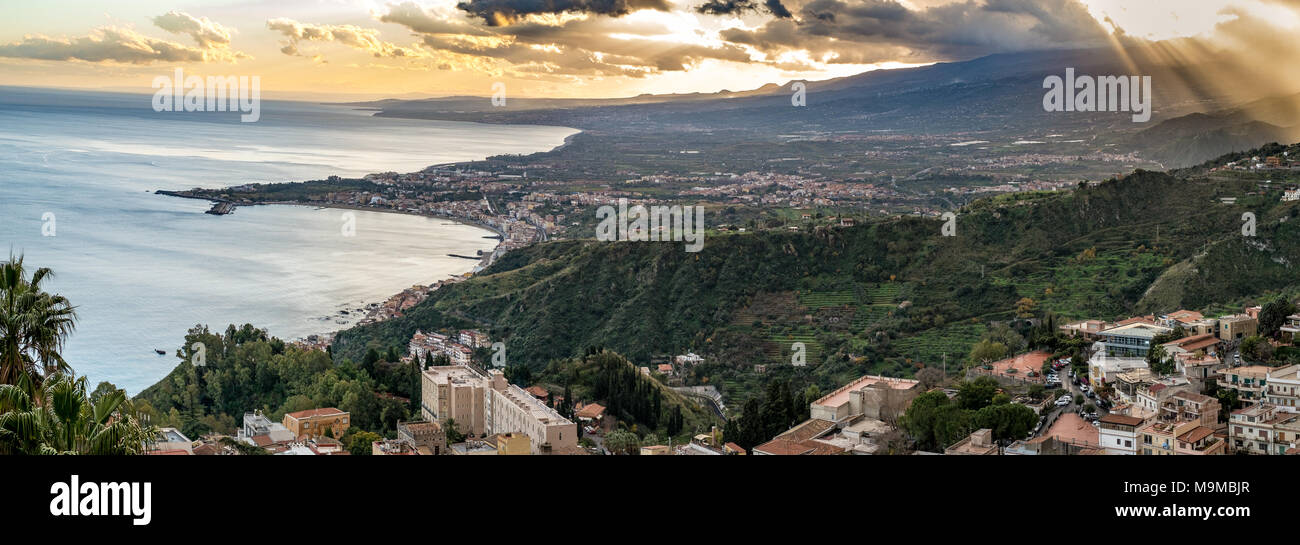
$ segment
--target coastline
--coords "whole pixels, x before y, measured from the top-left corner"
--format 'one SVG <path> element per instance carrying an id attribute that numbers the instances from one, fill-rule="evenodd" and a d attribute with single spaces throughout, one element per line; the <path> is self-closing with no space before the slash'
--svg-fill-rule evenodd
<path id="1" fill-rule="evenodd" d="M 414 211 L 347 203 L 319 203 L 292 201 L 277 201 L 242 203 L 214 196 L 195 195 L 186 190 L 158 190 L 152 191 L 156 195 L 202 200 L 214 203 L 227 203 L 232 205 L 231 214 L 239 207 L 269 205 L 310 207 L 320 209 L 353 210 L 407 215 L 448 221 L 488 231 L 491 235 L 482 238 L 493 238 L 497 240 L 490 250 L 476 258 L 454 255 L 448 256 L 467 260 L 476 259 L 477 263 L 466 272 L 452 275 L 448 278 L 434 280 L 425 294 L 431 293 L 446 281 L 458 281 L 485 269 L 508 251 L 502 247 L 510 235 L 502 229 L 471 218 L 438 214 L 423 213 Z M 305 335 L 290 342 L 323 350 L 332 343 L 334 336 L 340 331 L 369 323 L 386 320 L 367 316 L 340 329 Z M 576 132 L 565 137 L 560 144 L 550 149 L 533 153 L 547 153 L 561 150 L 570 145 L 577 136 L 583 134 L 583 130 L 570 127 L 562 127 Z M 361 308 L 373 309 L 393 300 L 406 296 L 412 290 L 409 286 L 380 302 L 366 302 Z M 440 163 L 427 166 L 419 170 L 462 164 L 472 160 Z M 540 236 L 535 242 L 544 242 L 550 238 L 543 227 L 537 226 Z M 382 116 L 384 109 L 377 109 L 371 116 L 419 119 L 400 116 Z M 477 123 L 473 121 L 461 121 L 468 123 Z"/>
<path id="2" fill-rule="evenodd" d="M 361 205 L 335 204 L 323 205 L 291 201 L 279 201 L 243 204 L 239 206 L 296 206 L 323 209 L 354 210 L 413 216 L 443 220 L 481 229 L 493 235 L 481 237 L 497 239 L 490 252 L 484 252 L 480 258 L 470 258 L 478 263 L 465 272 L 454 274 L 447 278 L 434 279 L 427 292 L 430 293 L 443 283 L 460 279 L 484 269 L 503 254 L 500 250 L 507 237 L 505 233 L 494 227 L 471 219 L 434 214 L 426 214 L 410 211 Z M 285 339 L 289 342 L 310 345 L 323 350 L 338 332 L 349 328 L 384 320 L 376 320 L 369 316 L 338 329 L 307 334 L 295 339 Z M 215 202 L 232 202 L 226 199 L 200 196 L 165 190 L 156 190 L 154 194 Z M 377 308 L 384 303 L 408 294 L 411 288 L 406 287 L 381 301 L 367 301 L 357 310 Z M 452 256 L 448 256 L 467 260 L 465 256 Z M 322 345 L 317 339 L 326 339 Z"/>

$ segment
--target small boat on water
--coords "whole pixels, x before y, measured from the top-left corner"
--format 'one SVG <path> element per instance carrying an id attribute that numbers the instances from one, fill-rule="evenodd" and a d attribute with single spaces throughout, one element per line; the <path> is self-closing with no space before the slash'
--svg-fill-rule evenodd
<path id="1" fill-rule="evenodd" d="M 164 355 L 167 353 L 163 350 L 157 349 L 153 350 L 159 355 Z"/>

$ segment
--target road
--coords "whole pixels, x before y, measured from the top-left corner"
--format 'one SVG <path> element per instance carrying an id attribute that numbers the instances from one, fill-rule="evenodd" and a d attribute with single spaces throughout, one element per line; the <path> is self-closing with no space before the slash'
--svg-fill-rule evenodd
<path id="1" fill-rule="evenodd" d="M 1060 415 L 1068 413 L 1077 413 L 1081 407 L 1074 402 L 1074 396 L 1079 395 L 1084 395 L 1083 405 L 1093 404 L 1099 417 L 1104 416 L 1108 411 L 1098 406 L 1095 399 L 1088 397 L 1081 388 L 1073 383 L 1073 379 L 1069 375 L 1069 367 L 1060 368 L 1062 387 L 1070 396 L 1070 403 L 1064 406 L 1053 406 L 1052 410 L 1047 413 L 1047 417 L 1038 433 L 1030 436 L 1030 438 L 1035 437 L 1050 429 Z"/>

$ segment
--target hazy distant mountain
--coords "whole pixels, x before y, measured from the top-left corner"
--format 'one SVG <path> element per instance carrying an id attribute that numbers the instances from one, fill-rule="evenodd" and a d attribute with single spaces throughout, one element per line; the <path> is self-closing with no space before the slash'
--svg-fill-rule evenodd
<path id="1" fill-rule="evenodd" d="M 1270 142 L 1288 142 L 1300 139 L 1300 94 L 1255 100 L 1232 108 L 1209 113 L 1193 113 L 1163 121 L 1152 127 L 1134 135 L 1134 145 L 1142 146 L 1146 154 L 1169 167 L 1174 168 L 1196 164 L 1209 158 L 1236 151 L 1251 149 Z"/>
<path id="2" fill-rule="evenodd" d="M 384 116 L 485 122 L 561 125 L 605 133 L 668 133 L 676 131 L 728 131 L 731 138 L 763 138 L 767 135 L 813 132 L 889 131 L 904 134 L 982 133 L 981 139 L 1015 140 L 1030 136 L 1057 133 L 1112 142 L 1115 150 L 1137 150 L 1169 166 L 1187 165 L 1271 141 L 1291 141 L 1289 127 L 1300 121 L 1294 98 L 1223 97 L 1201 82 L 1219 66 L 1174 66 L 1144 60 L 1139 53 L 1130 51 L 1127 59 L 1108 49 L 1042 51 L 992 55 L 972 60 L 893 70 L 882 70 L 806 84 L 806 107 L 791 106 L 792 83 L 771 84 L 749 91 L 708 94 L 652 95 L 614 99 L 508 99 L 506 108 L 494 108 L 487 97 L 454 97 L 414 101 L 389 100 L 363 104 L 381 109 Z M 1067 66 L 1078 75 L 1139 75 L 1152 77 L 1152 118 L 1148 123 L 1134 123 L 1129 112 L 1047 112 L 1042 108 L 1045 76 L 1064 76 Z M 1244 104 L 1235 108 L 1251 115 L 1223 111 L 1230 104 Z"/>

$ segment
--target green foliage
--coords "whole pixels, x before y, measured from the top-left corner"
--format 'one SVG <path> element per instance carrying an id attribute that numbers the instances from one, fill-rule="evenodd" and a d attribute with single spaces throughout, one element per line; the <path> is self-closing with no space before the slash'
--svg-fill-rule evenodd
<path id="1" fill-rule="evenodd" d="M 214 431 L 228 432 L 247 412 L 260 409 L 275 421 L 285 413 L 320 407 L 336 407 L 351 414 L 350 426 L 378 433 L 394 432 L 397 420 L 409 419 L 409 405 L 396 398 L 376 394 L 385 393 L 418 399 L 418 370 L 412 365 L 375 360 L 370 362 L 371 371 L 362 370 L 348 362 L 336 366 L 324 352 L 297 348 L 270 337 L 263 331 L 246 324 L 240 328 L 229 326 L 224 335 L 210 332 L 206 327 L 196 326 L 187 333 L 180 355 L 182 360 L 170 374 L 137 396 L 163 416 L 158 423 L 177 427 L 188 436 L 194 437 Z M 195 365 L 201 351 L 203 366 Z"/>
<path id="2" fill-rule="evenodd" d="M 350 454 L 355 456 L 364 455 L 372 455 L 373 451 L 372 445 L 375 441 L 379 441 L 383 438 L 376 433 L 365 431 L 359 431 L 354 433 L 350 433 L 346 443 L 346 446 Z"/>
<path id="3" fill-rule="evenodd" d="M 113 388 L 93 399 L 88 393 L 86 376 L 76 378 L 56 372 L 37 385 L 26 374 L 19 374 L 17 384 L 0 384 L 0 454 L 66 454 L 121 455 L 142 453 L 145 443 L 157 432 L 156 428 L 140 425 L 123 391 Z"/>
<path id="4" fill-rule="evenodd" d="M 574 398 L 602 403 L 607 411 L 622 423 L 633 426 L 645 433 L 661 433 L 664 437 L 681 438 L 682 434 L 706 431 L 718 420 L 703 408 L 652 378 L 645 375 L 625 358 L 617 353 L 593 348 L 584 357 L 552 362 L 542 375 L 542 381 L 565 384 L 564 404 L 556 410 L 563 415 L 571 416 Z"/>

